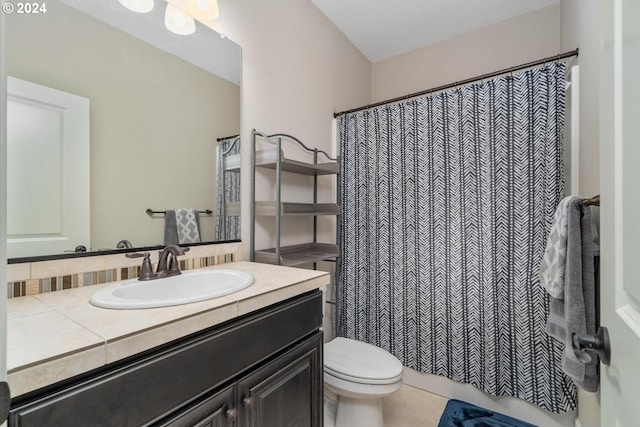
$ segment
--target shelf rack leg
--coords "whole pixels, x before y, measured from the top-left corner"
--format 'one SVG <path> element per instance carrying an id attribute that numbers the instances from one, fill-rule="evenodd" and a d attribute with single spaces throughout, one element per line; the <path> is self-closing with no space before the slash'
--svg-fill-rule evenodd
<path id="1" fill-rule="evenodd" d="M 276 237 L 276 246 L 275 250 L 276 264 L 279 265 L 281 264 L 280 252 L 281 246 L 281 209 L 281 163 L 282 158 L 281 151 L 282 139 L 278 137 L 276 147 L 277 145 L 276 177 L 276 225 L 275 223 L 276 231 L 275 229 Z"/>
<path id="2" fill-rule="evenodd" d="M 255 222 L 256 218 L 255 211 L 255 202 L 256 172 L 255 173 L 256 165 L 256 142 L 257 134 L 256 129 L 252 129 L 252 143 L 251 166 L 251 207 L 250 212 L 251 220 L 250 249 L 250 261 L 255 261 Z"/>

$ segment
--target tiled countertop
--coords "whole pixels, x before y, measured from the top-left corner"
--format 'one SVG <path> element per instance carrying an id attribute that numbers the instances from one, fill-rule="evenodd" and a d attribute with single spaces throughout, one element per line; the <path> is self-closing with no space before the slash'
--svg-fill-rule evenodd
<path id="1" fill-rule="evenodd" d="M 107 285 L 98 285 L 12 299 L 8 300 L 8 379 L 13 397 L 20 395 L 105 365 L 286 299 L 329 284 L 329 275 L 325 272 L 246 262 L 238 262 L 209 268 L 235 269 L 253 273 L 256 282 L 250 287 L 236 293 L 211 300 L 171 307 L 133 310 L 114 310 L 95 307 L 89 303 L 90 295 Z"/>

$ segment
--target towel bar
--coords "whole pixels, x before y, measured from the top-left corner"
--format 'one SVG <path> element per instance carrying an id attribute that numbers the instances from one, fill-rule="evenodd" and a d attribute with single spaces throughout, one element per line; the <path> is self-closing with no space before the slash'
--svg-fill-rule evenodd
<path id="1" fill-rule="evenodd" d="M 155 211 L 149 208 L 149 209 L 146 210 L 146 213 L 151 216 L 152 216 L 155 214 L 166 214 L 166 210 L 162 211 Z M 211 215 L 213 214 L 213 211 L 209 209 L 205 210 L 201 210 L 197 213 Z"/>

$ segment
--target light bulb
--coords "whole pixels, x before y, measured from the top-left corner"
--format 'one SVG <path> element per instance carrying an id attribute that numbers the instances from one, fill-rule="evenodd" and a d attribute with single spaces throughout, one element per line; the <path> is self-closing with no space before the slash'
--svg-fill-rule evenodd
<path id="1" fill-rule="evenodd" d="M 194 33 L 195 29 L 195 23 L 194 19 L 172 4 L 168 3 L 165 13 L 165 25 L 168 30 L 179 35 L 188 35 Z"/>
<path id="2" fill-rule="evenodd" d="M 211 21 L 216 19 L 219 15 L 219 9 L 217 0 L 187 0 L 187 9 L 190 14 L 196 19 L 203 21 Z"/>
<path id="3" fill-rule="evenodd" d="M 154 9 L 154 0 L 118 0 L 123 6 L 132 11 L 139 13 L 147 13 Z"/>

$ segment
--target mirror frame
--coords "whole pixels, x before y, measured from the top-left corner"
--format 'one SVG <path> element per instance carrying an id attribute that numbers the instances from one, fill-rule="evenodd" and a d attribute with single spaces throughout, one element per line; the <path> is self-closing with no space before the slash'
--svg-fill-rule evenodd
<path id="1" fill-rule="evenodd" d="M 56 254 L 25 257 L 9 258 L 7 260 L 7 264 L 15 264 L 37 262 L 54 260 L 79 258 L 108 255 L 121 254 L 140 252 L 149 252 L 157 250 L 160 251 L 167 245 L 155 245 L 153 246 L 149 246 L 129 248 L 103 250 L 99 251 L 76 252 L 62 253 Z M 177 245 L 181 247 L 189 247 L 213 245 L 232 243 L 241 243 L 240 239 L 236 240 L 212 241 Z"/>

